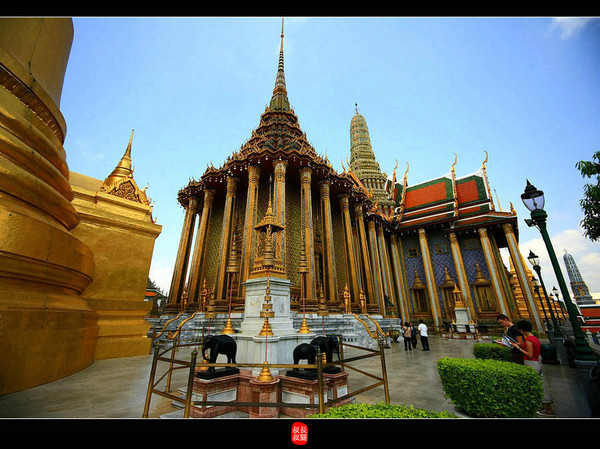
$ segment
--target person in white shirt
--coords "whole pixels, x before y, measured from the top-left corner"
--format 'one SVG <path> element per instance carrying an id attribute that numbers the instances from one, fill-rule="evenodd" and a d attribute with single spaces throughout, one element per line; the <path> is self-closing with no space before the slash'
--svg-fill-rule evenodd
<path id="1" fill-rule="evenodd" d="M 419 319 L 419 324 L 417 329 L 420 336 L 420 338 L 422 346 L 422 350 L 426 351 L 430 350 L 429 346 L 428 337 L 428 329 L 426 325 L 424 323 L 422 319 Z"/>

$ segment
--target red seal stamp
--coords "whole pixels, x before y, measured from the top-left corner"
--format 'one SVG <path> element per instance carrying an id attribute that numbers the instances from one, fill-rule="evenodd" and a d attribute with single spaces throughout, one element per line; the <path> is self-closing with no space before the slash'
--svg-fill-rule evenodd
<path id="1" fill-rule="evenodd" d="M 299 445 L 306 445 L 308 438 L 308 428 L 306 424 L 299 422 L 294 422 L 291 429 L 291 440 L 294 444 Z"/>

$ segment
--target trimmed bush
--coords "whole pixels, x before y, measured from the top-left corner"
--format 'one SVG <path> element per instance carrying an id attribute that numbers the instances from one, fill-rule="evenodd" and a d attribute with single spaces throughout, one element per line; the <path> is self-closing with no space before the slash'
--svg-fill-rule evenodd
<path id="1" fill-rule="evenodd" d="M 543 394 L 543 386 L 540 378 L 533 368 L 509 362 L 489 359 L 463 359 L 444 357 L 438 360 L 437 366 L 445 394 L 462 411 L 469 416 L 477 418 L 504 418 L 533 417 L 540 405 Z"/>
<path id="2" fill-rule="evenodd" d="M 511 351 L 508 347 L 500 345 L 496 343 L 475 343 L 473 347 L 473 354 L 476 359 L 489 359 L 505 361 L 511 361 Z"/>
<path id="3" fill-rule="evenodd" d="M 336 418 L 334 419 L 349 418 L 359 419 L 366 418 L 428 418 L 459 418 L 452 413 L 447 411 L 437 412 L 432 412 L 422 409 L 415 409 L 412 405 L 408 406 L 390 404 L 382 402 L 372 405 L 361 403 L 348 404 L 337 407 L 332 407 L 326 412 L 322 414 L 314 414 L 307 417 L 312 418 Z"/>

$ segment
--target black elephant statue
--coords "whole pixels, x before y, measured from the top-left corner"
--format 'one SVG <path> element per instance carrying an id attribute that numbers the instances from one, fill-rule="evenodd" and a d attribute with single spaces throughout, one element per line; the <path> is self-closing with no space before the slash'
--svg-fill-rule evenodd
<path id="1" fill-rule="evenodd" d="M 333 350 L 337 353 L 338 360 L 340 360 L 339 347 L 339 342 L 337 337 L 329 336 L 320 336 L 313 339 L 310 343 L 311 345 L 315 345 L 319 347 L 322 353 L 326 353 L 326 362 L 330 364 L 333 360 Z"/>
<path id="2" fill-rule="evenodd" d="M 313 365 L 315 364 L 318 347 L 319 346 L 306 343 L 302 343 L 294 348 L 293 353 L 293 361 L 294 365 L 298 364 L 300 360 L 307 360 L 308 365 Z M 294 368 L 295 371 L 299 368 Z"/>
<path id="3" fill-rule="evenodd" d="M 215 363 L 219 354 L 224 354 L 227 358 L 227 363 L 236 363 L 236 359 L 237 345 L 235 340 L 230 336 L 222 334 L 223 335 L 209 335 L 204 338 L 204 342 L 202 346 L 202 353 L 203 359 L 208 361 L 210 363 Z M 210 354 L 208 358 L 206 356 L 206 351 L 210 349 Z M 214 370 L 214 367 L 210 367 L 209 370 Z"/>

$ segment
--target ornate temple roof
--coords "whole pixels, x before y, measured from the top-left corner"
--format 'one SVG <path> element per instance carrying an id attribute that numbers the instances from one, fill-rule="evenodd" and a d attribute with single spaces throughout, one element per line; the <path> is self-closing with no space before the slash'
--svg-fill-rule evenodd
<path id="1" fill-rule="evenodd" d="M 510 212 L 496 211 L 489 187 L 485 166 L 488 155 L 479 170 L 474 173 L 461 177 L 455 177 L 456 156 L 450 172 L 443 176 L 412 186 L 408 186 L 407 179 L 408 168 L 402 184 L 396 182 L 395 178 L 389 179 L 387 185 L 392 197 L 396 199 L 396 214 L 394 218 L 397 229 L 406 229 L 439 223 L 449 223 L 452 229 L 469 228 L 486 224 L 499 223 L 510 221 L 515 222 L 516 214 L 512 208 Z"/>
<path id="2" fill-rule="evenodd" d="M 185 198 L 191 195 L 201 195 L 204 188 L 224 189 L 226 176 L 247 177 L 247 164 L 268 164 L 277 159 L 285 159 L 290 164 L 298 167 L 307 166 L 313 168 L 313 179 L 330 179 L 333 192 L 347 191 L 352 193 L 356 198 L 366 198 L 366 193 L 356 178 L 345 172 L 337 173 L 327 158 L 318 154 L 308 140 L 305 132 L 301 130 L 298 119 L 289 102 L 285 80 L 283 41 L 284 35 L 282 22 L 281 40 L 276 79 L 270 102 L 261 115 L 258 127 L 252 130 L 250 138 L 240 146 L 239 151 L 234 151 L 219 168 L 209 165 L 199 181 L 191 180 L 187 186 L 179 191 L 178 197 L 181 204 L 186 202 Z"/>
<path id="3" fill-rule="evenodd" d="M 510 221 L 516 226 L 516 214 L 511 207 L 511 212 L 496 211 L 490 192 L 485 167 L 488 157 L 476 173 L 459 178 L 455 176 L 456 159 L 449 174 L 409 187 L 407 179 L 408 166 L 401 183 L 396 180 L 396 166 L 390 179 L 382 172 L 371 145 L 368 127 L 365 119 L 357 110 L 350 124 L 350 160 L 342 173 L 337 173 L 327 158 L 318 154 L 308 140 L 289 101 L 285 79 L 283 41 L 284 37 L 282 20 L 281 40 L 275 84 L 270 101 L 261 115 L 258 127 L 252 130 L 250 138 L 228 157 L 221 167 L 209 166 L 199 180 L 191 180 L 187 186 L 179 191 L 178 197 L 180 204 L 185 205 L 189 196 L 202 196 L 204 189 L 211 188 L 221 191 L 225 190 L 227 176 L 236 176 L 243 180 L 247 175 L 247 164 L 257 164 L 272 169 L 273 160 L 282 159 L 288 161 L 288 172 L 306 165 L 313 169 L 312 181 L 329 179 L 332 193 L 349 193 L 353 201 L 362 201 L 365 205 L 365 212 L 387 228 L 401 230 L 440 224 L 452 229 L 471 228 Z"/>

